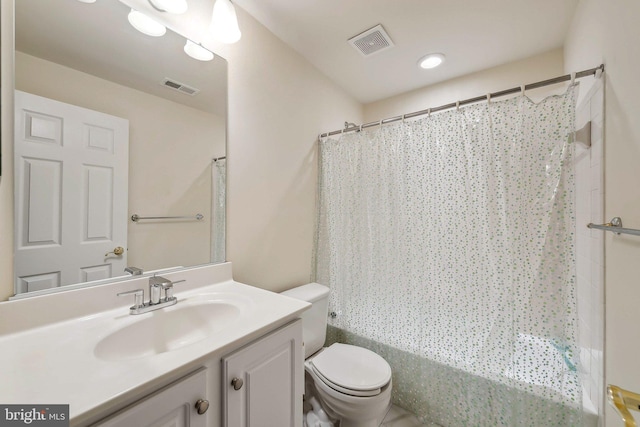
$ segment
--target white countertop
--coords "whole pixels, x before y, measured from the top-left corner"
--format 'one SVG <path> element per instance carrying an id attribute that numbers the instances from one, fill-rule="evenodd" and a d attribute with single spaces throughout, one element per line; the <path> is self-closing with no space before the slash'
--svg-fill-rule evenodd
<path id="1" fill-rule="evenodd" d="M 128 306 L 121 306 L 89 315 L 37 326 L 0 336 L 0 402 L 7 404 L 69 404 L 72 424 L 73 420 L 116 400 L 127 393 L 191 364 L 199 363 L 214 352 L 228 351 L 296 318 L 309 307 L 308 303 L 285 297 L 274 293 L 229 280 L 212 285 L 199 287 L 175 294 L 179 301 L 176 305 L 161 310 L 179 309 L 181 301 L 188 301 L 196 295 L 219 293 L 241 295 L 243 312 L 232 324 L 198 341 L 175 350 L 149 356 L 122 360 L 105 360 L 96 355 L 95 348 L 101 340 L 116 331 L 148 316 L 153 316 L 153 312 L 135 316 L 128 313 Z"/>

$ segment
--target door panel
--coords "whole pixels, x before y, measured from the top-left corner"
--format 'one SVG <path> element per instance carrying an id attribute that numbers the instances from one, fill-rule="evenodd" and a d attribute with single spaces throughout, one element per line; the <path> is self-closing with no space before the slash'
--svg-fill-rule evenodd
<path id="1" fill-rule="evenodd" d="M 84 242 L 102 240 L 111 240 L 112 236 L 112 219 L 111 217 L 113 210 L 112 202 L 113 198 L 113 168 L 109 168 L 89 165 L 83 165 L 84 171 L 84 190 L 83 199 L 84 213 L 83 217 L 84 233 Z"/>
<path id="2" fill-rule="evenodd" d="M 18 282 L 18 293 L 36 291 L 60 286 L 60 275 L 59 271 L 54 273 L 47 273 L 31 276 L 21 277 Z"/>
<path id="3" fill-rule="evenodd" d="M 17 183 L 22 194 L 23 203 L 17 205 L 17 209 L 21 227 L 17 228 L 18 232 L 19 248 L 61 244 L 62 170 L 62 163 L 57 161 L 23 158 L 21 166 L 23 173 Z"/>

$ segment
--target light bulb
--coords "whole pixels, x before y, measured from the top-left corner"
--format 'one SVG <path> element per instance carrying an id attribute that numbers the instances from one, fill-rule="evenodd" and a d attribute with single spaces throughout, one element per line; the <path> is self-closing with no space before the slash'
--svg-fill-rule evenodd
<path id="1" fill-rule="evenodd" d="M 232 3 L 228 0 L 216 0 L 213 9 L 212 18 L 210 26 L 210 32 L 217 40 L 223 43 L 229 44 L 237 42 L 241 37 L 241 33 L 239 28 L 235 9 Z"/>
<path id="2" fill-rule="evenodd" d="M 203 61 L 209 61 L 214 58 L 214 54 L 210 51 L 202 46 L 191 41 L 192 40 L 187 40 L 184 49 L 185 53 L 191 57 L 198 60 Z"/>
<path id="3" fill-rule="evenodd" d="M 147 35 L 157 37 L 164 35 L 166 32 L 166 28 L 161 24 L 144 14 L 133 9 L 132 8 L 128 16 L 128 19 L 131 25 L 139 31 Z"/>
<path id="4" fill-rule="evenodd" d="M 419 66 L 424 69 L 431 69 L 436 67 L 440 65 L 445 59 L 445 55 L 440 53 L 432 53 L 434 54 L 429 54 L 421 58 L 418 62 Z"/>
<path id="5" fill-rule="evenodd" d="M 159 10 L 174 14 L 182 14 L 186 12 L 188 8 L 187 0 L 148 0 L 152 6 Z"/>

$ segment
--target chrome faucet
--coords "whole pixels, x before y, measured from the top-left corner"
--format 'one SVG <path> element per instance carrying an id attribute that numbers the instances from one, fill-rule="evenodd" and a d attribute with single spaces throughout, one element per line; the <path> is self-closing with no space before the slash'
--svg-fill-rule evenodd
<path id="1" fill-rule="evenodd" d="M 134 276 L 143 274 L 143 269 L 132 266 L 129 266 L 124 269 L 125 272 L 130 274 Z"/>
<path id="2" fill-rule="evenodd" d="M 134 305 L 130 309 L 130 314 L 133 315 L 141 314 L 176 304 L 178 300 L 173 295 L 173 285 L 177 283 L 184 282 L 184 280 L 176 281 L 172 281 L 163 277 L 155 275 L 149 278 L 149 300 L 146 304 L 144 301 L 144 289 L 138 289 L 116 294 L 120 296 L 134 295 Z M 164 290 L 164 298 L 161 297 Z"/>

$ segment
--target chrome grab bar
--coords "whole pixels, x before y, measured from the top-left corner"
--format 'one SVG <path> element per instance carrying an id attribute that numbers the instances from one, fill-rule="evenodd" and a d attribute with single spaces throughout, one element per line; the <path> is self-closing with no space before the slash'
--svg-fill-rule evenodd
<path id="1" fill-rule="evenodd" d="M 596 224 L 590 223 L 586 226 L 589 228 L 596 229 L 613 232 L 619 235 L 622 234 L 628 234 L 633 235 L 640 236 L 640 230 L 636 229 L 624 228 L 622 226 L 622 221 L 620 217 L 614 217 L 609 223 L 601 224 Z"/>
<path id="2" fill-rule="evenodd" d="M 133 214 L 130 219 L 134 222 L 137 222 L 141 220 L 151 220 L 174 219 L 193 219 L 199 221 L 205 217 L 199 213 L 194 216 L 151 216 L 143 217 L 137 214 Z"/>
<path id="3" fill-rule="evenodd" d="M 637 424 L 634 418 L 628 409 L 631 409 L 636 411 L 640 411 L 640 395 L 620 388 L 614 385 L 607 385 L 607 399 L 610 404 L 615 407 L 615 408 L 625 423 L 625 427 L 637 427 Z"/>

